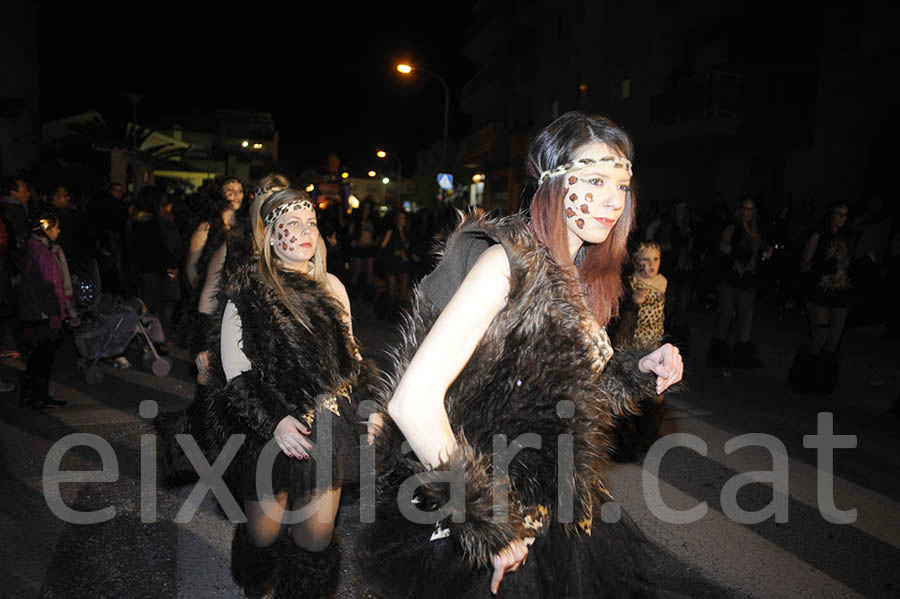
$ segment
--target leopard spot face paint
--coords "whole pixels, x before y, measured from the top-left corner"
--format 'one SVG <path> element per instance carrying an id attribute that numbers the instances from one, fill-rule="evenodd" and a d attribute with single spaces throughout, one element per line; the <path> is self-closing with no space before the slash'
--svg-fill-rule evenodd
<path id="1" fill-rule="evenodd" d="M 576 215 L 575 211 L 570 207 L 566 207 L 566 216 L 569 218 L 575 217 Z"/>
<path id="2" fill-rule="evenodd" d="M 577 223 L 576 224 L 579 229 L 583 229 L 585 225 L 585 221 L 583 219 L 579 218 L 575 221 Z"/>
<path id="3" fill-rule="evenodd" d="M 292 244 L 297 242 L 297 238 L 296 236 L 292 236 L 289 241 L 292 243 Z"/>
<path id="4" fill-rule="evenodd" d="M 582 204 L 580 207 L 580 211 L 585 214 L 588 214 L 590 210 L 587 204 Z"/>
<path id="5" fill-rule="evenodd" d="M 593 197 L 592 193 L 586 193 L 585 195 L 585 199 L 589 202 L 593 202 Z"/>
<path id="6" fill-rule="evenodd" d="M 578 199 L 577 194 L 574 194 L 574 193 L 570 195 L 568 199 L 572 202 L 576 202 Z"/>
<path id="7" fill-rule="evenodd" d="M 281 246 L 283 250 L 287 250 L 288 248 L 288 244 L 286 242 L 282 242 Z"/>
<path id="8" fill-rule="evenodd" d="M 565 187 L 563 191 L 563 195 L 564 197 L 568 195 L 569 189 L 568 187 Z"/>
<path id="9" fill-rule="evenodd" d="M 576 184 L 577 180 L 577 177 L 573 176 L 569 176 L 568 179 L 568 184 L 571 185 L 572 185 Z"/>

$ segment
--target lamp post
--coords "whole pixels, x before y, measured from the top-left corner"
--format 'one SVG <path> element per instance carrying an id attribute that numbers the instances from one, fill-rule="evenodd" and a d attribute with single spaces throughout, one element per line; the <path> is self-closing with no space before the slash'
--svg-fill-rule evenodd
<path id="1" fill-rule="evenodd" d="M 397 161 L 398 166 L 397 175 L 398 179 L 402 179 L 402 162 L 396 154 L 392 153 L 388 153 L 383 150 L 379 149 L 376 153 L 377 157 L 383 159 L 389 156 Z"/>
<path id="2" fill-rule="evenodd" d="M 444 108 L 443 138 L 441 167 L 446 169 L 446 161 L 448 134 L 449 102 L 449 89 L 444 79 L 439 75 L 422 67 L 414 66 L 407 64 L 398 64 L 396 68 L 400 73 L 409 75 L 412 71 L 420 71 L 437 79 L 442 85 L 445 99 Z"/>

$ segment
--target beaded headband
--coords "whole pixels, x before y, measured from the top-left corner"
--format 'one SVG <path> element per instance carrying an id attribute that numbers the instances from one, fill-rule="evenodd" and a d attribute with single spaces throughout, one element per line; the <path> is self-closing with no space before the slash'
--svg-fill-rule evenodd
<path id="1" fill-rule="evenodd" d="M 266 226 L 269 226 L 277 220 L 281 216 L 286 213 L 296 209 L 301 210 L 315 210 L 312 202 L 306 199 L 301 200 L 296 200 L 280 204 L 270 211 L 263 219 Z"/>
<path id="2" fill-rule="evenodd" d="M 632 164 L 630 160 L 617 156 L 608 155 L 597 158 L 582 158 L 542 172 L 539 178 L 539 185 L 551 178 L 556 176 L 565 174 L 592 165 L 602 163 L 611 163 L 616 168 L 622 168 L 627 170 L 628 174 L 632 176 Z"/>

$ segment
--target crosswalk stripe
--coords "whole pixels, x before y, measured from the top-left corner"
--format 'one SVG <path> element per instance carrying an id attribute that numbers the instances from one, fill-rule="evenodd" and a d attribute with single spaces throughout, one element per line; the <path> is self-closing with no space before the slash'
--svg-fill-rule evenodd
<path id="1" fill-rule="evenodd" d="M 631 464 L 614 467 L 609 473 L 610 487 L 618 502 L 622 504 L 647 536 L 699 569 L 714 582 L 733 588 L 738 581 L 741 586 L 737 589 L 755 597 L 795 599 L 818 599 L 825 597 L 840 599 L 854 599 L 864 597 L 850 588 L 743 526 L 732 521 L 711 508 L 705 517 L 691 524 L 666 524 L 654 517 L 642 491 L 642 467 Z M 685 510 L 697 505 L 698 500 L 663 481 L 659 481 L 662 496 L 670 509 Z"/>
<path id="2" fill-rule="evenodd" d="M 834 476 L 834 504 L 841 510 L 857 508 L 857 521 L 851 525 L 871 536 L 900 549 L 900 503 L 838 476 Z M 700 420 L 687 418 L 676 422 L 678 432 L 696 435 L 707 442 L 708 450 L 707 458 L 737 472 L 746 473 L 757 471 L 768 471 L 772 469 L 772 457 L 768 450 L 762 447 L 746 447 L 729 454 L 724 453 L 725 443 L 737 435 Z M 791 498 L 817 510 L 818 504 L 816 495 L 818 471 L 816 467 L 789 456 L 789 492 Z"/>

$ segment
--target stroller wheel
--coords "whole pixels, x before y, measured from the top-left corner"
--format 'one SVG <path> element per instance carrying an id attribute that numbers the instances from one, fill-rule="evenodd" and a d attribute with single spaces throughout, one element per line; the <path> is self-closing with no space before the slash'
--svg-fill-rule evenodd
<path id="1" fill-rule="evenodd" d="M 152 365 L 152 370 L 155 375 L 160 377 L 164 377 L 168 375 L 171 370 L 172 366 L 172 362 L 167 358 L 162 357 L 155 360 Z"/>
<path id="2" fill-rule="evenodd" d="M 85 372 L 85 378 L 88 383 L 93 385 L 98 384 L 104 379 L 104 374 L 102 370 L 96 365 L 87 368 Z"/>

